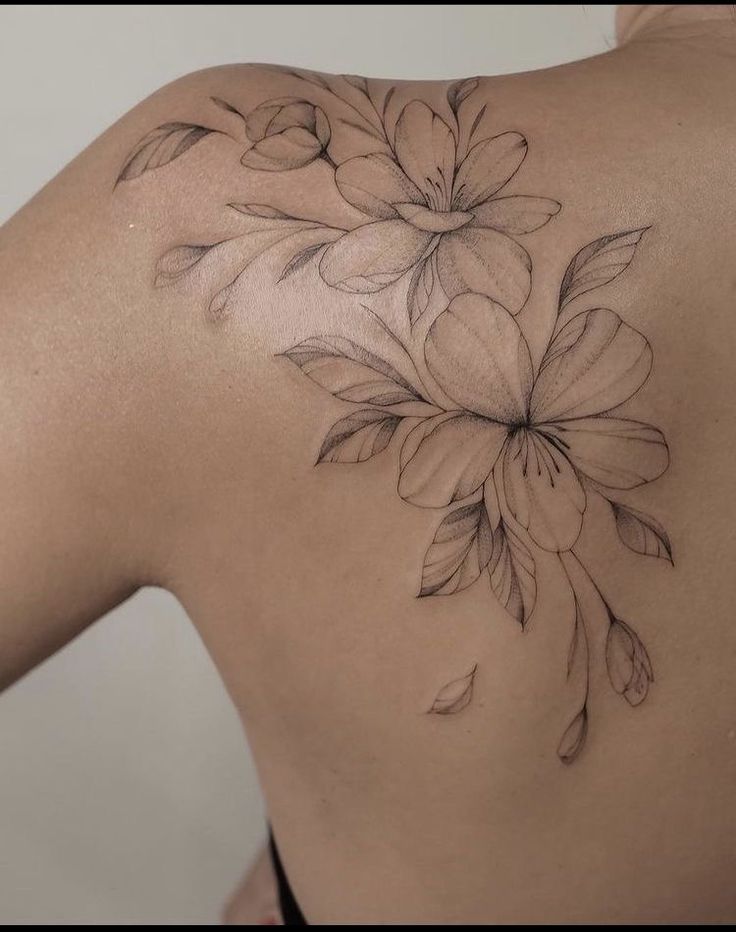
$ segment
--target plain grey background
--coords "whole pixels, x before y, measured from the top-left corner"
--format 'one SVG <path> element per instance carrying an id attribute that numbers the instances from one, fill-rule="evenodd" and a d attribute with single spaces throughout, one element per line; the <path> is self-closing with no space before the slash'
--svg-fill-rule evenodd
<path id="1" fill-rule="evenodd" d="M 263 840 L 263 811 L 256 778 L 236 714 L 195 631 L 174 599 L 164 592 L 147 589 L 113 612 L 0 698 L 0 923 L 200 924 L 217 922 L 223 903 Z M 0 8 L 0 223 L 113 121 L 161 85 L 189 71 L 230 62 L 278 62 L 329 71 L 401 78 L 444 78 L 535 69 L 602 52 L 613 46 L 614 5 L 192 5 L 5 5 Z"/>

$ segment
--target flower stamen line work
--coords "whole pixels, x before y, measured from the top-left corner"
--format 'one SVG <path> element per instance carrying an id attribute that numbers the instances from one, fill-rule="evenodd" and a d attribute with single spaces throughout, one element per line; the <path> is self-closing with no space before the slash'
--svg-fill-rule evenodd
<path id="1" fill-rule="evenodd" d="M 241 252 L 239 271 L 209 302 L 209 319 L 222 320 L 238 306 L 238 283 L 256 257 L 289 240 L 298 246 L 282 269 L 279 282 L 313 265 L 321 286 L 366 300 L 400 303 L 405 326 L 401 335 L 391 329 L 379 309 L 361 303 L 358 311 L 380 325 L 380 336 L 370 346 L 346 333 L 312 335 L 280 353 L 316 384 L 352 407 L 326 432 L 316 462 L 355 465 L 398 447 L 398 495 L 409 505 L 437 512 L 436 530 L 424 556 L 418 595 L 426 598 L 460 593 L 484 578 L 501 605 L 524 629 L 537 603 L 536 566 L 540 553 L 558 554 L 561 575 L 572 592 L 573 628 L 568 658 L 568 676 L 581 669 L 584 688 L 564 729 L 556 753 L 566 765 L 577 759 L 588 737 L 591 676 L 591 616 L 580 587 L 596 598 L 607 627 L 605 662 L 612 687 L 634 707 L 643 701 L 654 678 L 649 654 L 631 625 L 617 617 L 576 551 L 591 494 L 607 501 L 621 542 L 635 553 L 673 560 L 669 537 L 657 520 L 623 502 L 618 496 L 661 477 L 669 463 L 669 450 L 661 430 L 619 412 L 649 379 L 653 359 L 648 340 L 608 307 L 567 308 L 618 277 L 630 266 L 647 226 L 608 234 L 588 243 L 573 256 L 546 311 L 555 322 L 540 361 L 535 365 L 519 315 L 532 290 L 532 258 L 517 239 L 542 228 L 561 211 L 556 199 L 503 191 L 520 173 L 529 145 L 517 131 L 481 132 L 490 115 L 473 104 L 478 78 L 450 84 L 443 114 L 418 99 L 402 103 L 395 87 L 379 91 L 365 78 L 289 71 L 306 89 L 304 95 L 269 99 L 246 114 L 218 98 L 212 102 L 236 122 L 248 144 L 239 161 L 250 172 L 298 172 L 320 159 L 349 210 L 365 219 L 340 227 L 262 204 L 229 203 L 249 226 L 230 240 L 175 246 L 158 261 L 156 285 L 168 287 L 236 241 Z M 221 132 L 196 124 L 171 123 L 149 132 L 128 157 L 117 181 L 130 181 L 179 157 L 201 140 Z M 470 706 L 477 667 L 440 689 L 430 712 L 454 715 Z M 399 347 L 402 371 L 387 358 Z"/>

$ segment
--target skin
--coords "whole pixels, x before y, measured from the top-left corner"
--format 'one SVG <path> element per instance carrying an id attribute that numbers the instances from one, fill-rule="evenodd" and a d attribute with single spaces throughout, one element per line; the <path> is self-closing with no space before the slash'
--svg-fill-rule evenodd
<path id="1" fill-rule="evenodd" d="M 115 193 L 111 186 L 130 148 L 153 127 L 175 119 L 208 122 L 210 94 L 234 101 L 244 113 L 266 99 L 302 92 L 292 79 L 258 66 L 227 66 L 193 74 L 160 90 L 105 133 L 0 230 L 0 420 L 4 442 L 0 458 L 0 686 L 7 687 L 144 584 L 163 585 L 179 598 L 213 658 L 246 727 L 287 872 L 309 922 L 511 923 L 728 921 L 736 911 L 732 880 L 736 762 L 733 667 L 736 650 L 732 471 L 736 432 L 731 411 L 736 334 L 733 326 L 736 102 L 728 91 L 736 77 L 736 28 L 728 7 L 623 8 L 618 24 L 624 43 L 613 52 L 552 70 L 484 79 L 478 92 L 489 104 L 497 132 L 519 128 L 531 143 L 519 192 L 554 196 L 564 207 L 554 226 L 529 236 L 538 301 L 553 300 L 565 265 L 580 247 L 606 232 L 653 225 L 629 272 L 599 297 L 650 339 L 656 368 L 634 412 L 664 429 L 673 455 L 670 470 L 636 500 L 666 523 L 676 548 L 676 567 L 623 552 L 608 525 L 585 537 L 591 563 L 646 641 L 657 671 L 651 697 L 635 711 L 606 689 L 605 672 L 594 674 L 596 734 L 572 769 L 559 764 L 552 739 L 570 716 L 563 671 L 571 618 L 568 592 L 554 576 L 543 577 L 544 606 L 526 635 L 477 587 L 451 599 L 415 600 L 418 561 L 432 533 L 432 515 L 407 506 L 395 493 L 395 457 L 356 467 L 312 467 L 321 436 L 344 409 L 274 354 L 342 320 L 357 299 L 312 285 L 275 288 L 276 266 L 267 258 L 250 271 L 246 305 L 219 327 L 201 314 L 208 280 L 153 291 L 150 272 L 157 256 L 178 243 L 223 232 L 222 205 L 232 200 L 340 207 L 323 162 L 291 175 L 247 174 L 219 140 Z M 460 717 L 423 716 L 439 687 L 478 663 L 475 700 Z M 440 108 L 448 84 L 417 82 L 400 90 Z"/>

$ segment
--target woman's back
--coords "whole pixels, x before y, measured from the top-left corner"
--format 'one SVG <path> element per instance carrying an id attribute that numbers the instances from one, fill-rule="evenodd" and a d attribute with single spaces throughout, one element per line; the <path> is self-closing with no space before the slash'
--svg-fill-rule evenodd
<path id="1" fill-rule="evenodd" d="M 121 595 L 150 580 L 171 588 L 192 617 L 244 720 L 287 873 L 309 922 L 477 923 L 723 920 L 733 916 L 734 792 L 733 579 L 732 415 L 735 104 L 728 90 L 736 72 L 734 25 L 720 21 L 656 28 L 615 52 L 550 71 L 449 82 L 390 82 L 250 65 L 213 69 L 165 88 L 113 128 L 5 228 L 2 235 L 4 419 L 11 442 L 2 463 L 9 531 L 2 555 L 9 644 L 22 624 L 51 629 L 51 594 L 18 614 L 32 581 L 21 561 L 37 545 L 42 509 L 60 536 L 35 555 L 36 573 L 50 576 L 64 553 L 64 578 L 52 596 L 75 606 L 63 628 L 7 666 L 6 681 Z M 87 595 L 91 561 L 100 568 L 92 602 Z M 74 234 L 59 245 L 59 230 L 72 214 Z"/>

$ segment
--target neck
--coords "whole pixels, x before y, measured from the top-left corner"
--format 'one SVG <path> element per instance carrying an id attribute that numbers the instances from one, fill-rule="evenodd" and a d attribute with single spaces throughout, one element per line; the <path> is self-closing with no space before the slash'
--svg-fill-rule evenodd
<path id="1" fill-rule="evenodd" d="M 656 4 L 636 5 L 618 5 L 616 15 L 616 33 L 619 46 L 634 42 L 656 40 L 694 39 L 712 37 L 733 37 L 736 33 L 736 8 L 732 5 L 660 5 Z"/>

